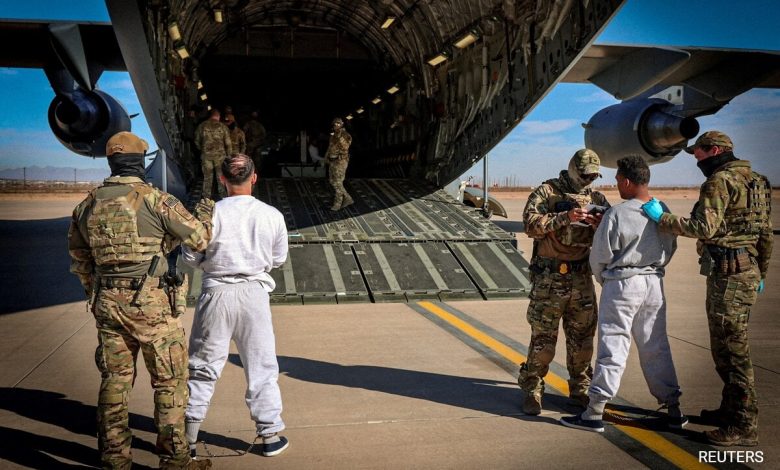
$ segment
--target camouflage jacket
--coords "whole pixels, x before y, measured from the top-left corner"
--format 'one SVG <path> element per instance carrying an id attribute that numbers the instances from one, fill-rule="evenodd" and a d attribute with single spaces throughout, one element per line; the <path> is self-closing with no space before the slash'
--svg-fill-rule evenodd
<path id="1" fill-rule="evenodd" d="M 256 120 L 253 119 L 245 123 L 243 130 L 245 134 L 246 142 L 248 147 L 253 148 L 260 146 L 265 139 L 266 135 L 266 131 L 263 125 Z"/>
<path id="2" fill-rule="evenodd" d="M 230 135 L 232 146 L 233 153 L 236 154 L 236 153 L 245 154 L 246 152 L 247 145 L 244 132 L 240 128 L 236 127 L 230 131 Z"/>
<path id="3" fill-rule="evenodd" d="M 330 136 L 329 145 L 325 157 L 331 159 L 342 158 L 347 157 L 352 140 L 351 136 L 343 127 Z"/>
<path id="4" fill-rule="evenodd" d="M 70 271 L 78 276 L 87 293 L 91 293 L 94 276 L 115 277 L 139 277 L 146 273 L 153 257 L 160 254 L 160 260 L 155 275 L 160 275 L 167 270 L 166 254 L 181 243 L 196 251 L 204 251 L 210 239 L 209 229 L 187 211 L 178 199 L 147 184 L 137 177 L 110 177 L 99 187 L 94 190 L 74 209 L 68 235 L 68 246 L 71 259 Z"/>
<path id="5" fill-rule="evenodd" d="M 699 200 L 694 207 L 689 218 L 666 213 L 661 216 L 659 223 L 661 229 L 675 234 L 698 239 L 704 244 L 710 244 L 725 248 L 745 248 L 757 261 L 763 278 L 766 274 L 773 245 L 773 234 L 771 218 L 771 186 L 765 176 L 752 172 L 750 162 L 743 160 L 736 160 L 723 164 L 702 184 Z"/>
<path id="6" fill-rule="evenodd" d="M 600 192 L 587 188 L 577 192 L 570 186 L 566 172 L 562 171 L 560 177 L 546 181 L 530 194 L 523 213 L 523 218 L 526 234 L 534 240 L 534 255 L 568 261 L 581 260 L 588 257 L 594 234 L 593 227 L 571 224 L 567 212 L 573 207 L 583 207 L 589 203 L 609 207 L 607 200 Z"/>
<path id="7" fill-rule="evenodd" d="M 231 138 L 230 137 L 230 131 L 225 124 L 210 119 L 201 123 L 195 131 L 195 141 L 196 147 L 201 151 L 202 159 L 213 160 L 217 160 L 233 154 Z"/>

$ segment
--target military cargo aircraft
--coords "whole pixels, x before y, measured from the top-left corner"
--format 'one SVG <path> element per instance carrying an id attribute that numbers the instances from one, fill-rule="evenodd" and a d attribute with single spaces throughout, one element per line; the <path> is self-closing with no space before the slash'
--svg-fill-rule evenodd
<path id="1" fill-rule="evenodd" d="M 103 156 L 107 139 L 117 131 L 130 129 L 130 118 L 120 103 L 96 86 L 103 70 L 128 70 L 160 152 L 149 176 L 170 193 L 191 201 L 200 197 L 199 182 L 187 179 L 196 161 L 183 135 L 192 106 L 232 106 L 240 120 L 256 108 L 275 132 L 295 136 L 306 130 L 324 130 L 335 116 L 344 118 L 354 139 L 347 185 L 358 203 L 338 212 L 328 212 L 328 185 L 319 178 L 263 178 L 259 196 L 284 212 L 290 234 L 291 260 L 276 274 L 275 301 L 304 302 L 388 301 L 421 298 L 494 298 L 528 293 L 527 263 L 514 247 L 514 238 L 440 190 L 482 158 L 530 112 L 557 82 L 594 83 L 624 102 L 601 110 L 585 126 L 585 145 L 596 150 L 607 167 L 627 153 L 638 153 L 654 164 L 670 160 L 698 133 L 697 116 L 715 113 L 736 96 L 753 87 L 780 87 L 780 57 L 776 52 L 592 45 L 593 39 L 621 6 L 622 0 L 506 0 L 229 0 L 201 2 L 178 0 L 106 0 L 111 23 L 1 21 L 0 42 L 13 45 L 0 54 L 0 67 L 42 67 L 56 95 L 47 113 L 53 134 L 69 149 L 84 156 Z"/>

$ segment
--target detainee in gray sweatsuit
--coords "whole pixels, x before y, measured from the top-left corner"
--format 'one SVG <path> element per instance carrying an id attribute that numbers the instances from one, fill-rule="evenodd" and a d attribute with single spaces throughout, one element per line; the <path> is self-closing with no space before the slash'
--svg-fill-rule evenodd
<path id="1" fill-rule="evenodd" d="M 597 432 L 604 431 L 602 420 L 605 404 L 617 394 L 626 363 L 632 336 L 636 345 L 642 370 L 651 394 L 669 410 L 668 426 L 678 430 L 689 422 L 679 409 L 680 389 L 671 354 L 666 328 L 666 303 L 663 287 L 665 268 L 676 249 L 676 236 L 658 231 L 657 225 L 644 214 L 640 206 L 650 200 L 648 189 L 650 170 L 645 161 L 638 155 L 619 159 L 616 179 L 620 196 L 625 202 L 609 209 L 605 214 L 595 234 L 589 261 L 595 278 L 603 286 L 599 304 L 597 361 L 588 393 L 590 399 L 588 407 L 581 415 L 561 418 L 561 423 L 567 426 Z"/>
<path id="2" fill-rule="evenodd" d="M 189 265 L 203 270 L 202 292 L 197 304 L 189 346 L 189 400 L 186 410 L 186 435 L 193 453 L 201 422 L 205 419 L 216 383 L 228 358 L 231 339 L 235 342 L 247 380 L 246 403 L 256 427 L 257 436 L 263 440 L 262 453 L 266 456 L 278 455 L 288 447 L 287 439 L 276 434 L 285 427 L 281 417 L 282 403 L 278 381 L 278 366 L 269 299 L 269 294 L 276 287 L 269 271 L 284 264 L 288 253 L 287 231 L 283 215 L 276 209 L 254 198 L 251 190 L 257 179 L 252 159 L 240 153 L 222 161 L 221 181 L 227 188 L 228 197 L 214 204 L 212 219 L 212 238 L 204 254 L 183 249 L 183 259 Z"/>

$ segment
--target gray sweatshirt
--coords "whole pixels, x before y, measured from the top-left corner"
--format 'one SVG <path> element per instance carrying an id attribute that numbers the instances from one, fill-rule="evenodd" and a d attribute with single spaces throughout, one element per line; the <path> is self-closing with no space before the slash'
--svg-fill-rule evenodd
<path id="1" fill-rule="evenodd" d="M 228 197 L 216 203 L 213 216 L 213 235 L 204 254 L 183 247 L 183 260 L 189 265 L 203 270 L 203 289 L 223 284 L 232 284 L 244 282 L 260 282 L 268 293 L 274 290 L 276 284 L 270 274 L 271 270 L 280 266 L 285 262 L 288 252 L 288 237 L 284 217 L 277 209 L 258 200 L 251 195 Z"/>
<path id="2" fill-rule="evenodd" d="M 595 234 L 589 261 L 595 278 L 601 284 L 608 279 L 625 279 L 635 275 L 657 274 L 663 276 L 667 265 L 676 249 L 676 237 L 669 233 L 660 232 L 656 223 L 649 219 L 641 209 L 642 201 L 632 199 L 611 208 L 606 212 Z M 669 212 L 668 208 L 661 202 L 664 212 Z"/>

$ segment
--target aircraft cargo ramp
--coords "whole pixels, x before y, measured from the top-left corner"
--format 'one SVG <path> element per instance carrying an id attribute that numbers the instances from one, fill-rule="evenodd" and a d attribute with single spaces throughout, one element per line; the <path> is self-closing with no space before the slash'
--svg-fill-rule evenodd
<path id="1" fill-rule="evenodd" d="M 489 299 L 527 296 L 530 290 L 527 262 L 517 250 L 514 236 L 482 217 L 477 210 L 464 206 L 447 193 L 421 182 L 392 179 L 351 179 L 344 183 L 356 203 L 339 211 L 330 211 L 331 191 L 325 179 L 261 179 L 258 189 L 260 199 L 280 210 L 285 218 L 289 234 L 289 255 L 286 263 L 271 273 L 277 285 L 271 296 L 272 302 L 283 303 L 404 302 L 417 299 Z"/>

